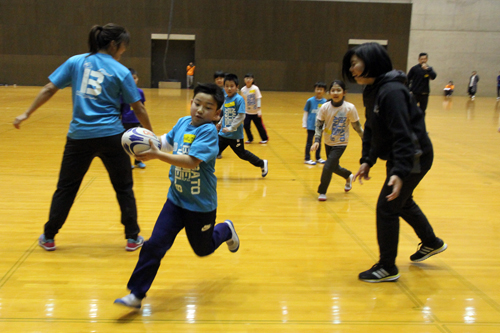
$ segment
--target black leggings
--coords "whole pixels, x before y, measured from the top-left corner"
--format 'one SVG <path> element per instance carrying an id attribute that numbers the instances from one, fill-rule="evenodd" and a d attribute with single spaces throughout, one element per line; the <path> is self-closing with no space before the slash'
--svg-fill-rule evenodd
<path id="1" fill-rule="evenodd" d="M 130 160 L 121 145 L 121 134 L 108 137 L 76 140 L 68 137 L 64 152 L 56 191 L 53 196 L 48 221 L 45 225 L 44 235 L 48 239 L 53 239 L 65 222 L 83 179 L 90 166 L 93 159 L 97 156 L 102 160 L 107 170 L 121 209 L 121 222 L 125 227 L 125 238 L 136 239 L 140 229 L 137 222 L 137 211 L 133 188 L 132 170 L 130 166 Z M 98 219 L 100 217 L 96 216 L 92 218 Z"/>
<path id="2" fill-rule="evenodd" d="M 244 148 L 244 139 L 230 139 L 223 137 L 219 135 L 219 156 L 229 145 L 235 153 L 240 159 L 245 160 L 249 162 L 253 165 L 257 167 L 264 167 L 264 164 L 263 160 Z"/>
<path id="3" fill-rule="evenodd" d="M 432 152 L 421 156 L 421 163 L 422 173 L 411 174 L 403 180 L 403 185 L 399 197 L 391 201 L 387 201 L 386 196 L 392 193 L 392 186 L 387 185 L 389 181 L 390 177 L 389 173 L 392 168 L 392 164 L 389 160 L 386 166 L 387 176 L 378 199 L 376 217 L 377 223 L 377 236 L 380 252 L 380 263 L 386 267 L 391 267 L 395 265 L 398 247 L 400 223 L 398 218 L 402 217 L 414 230 L 424 245 L 433 246 L 437 240 L 432 227 L 424 214 L 414 200 L 412 195 L 414 190 L 429 170 L 432 164 L 433 156 Z"/>

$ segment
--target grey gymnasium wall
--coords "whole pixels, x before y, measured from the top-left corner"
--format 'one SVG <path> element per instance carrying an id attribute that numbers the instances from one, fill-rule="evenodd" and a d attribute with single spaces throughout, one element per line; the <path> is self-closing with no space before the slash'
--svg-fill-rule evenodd
<path id="1" fill-rule="evenodd" d="M 473 70 L 477 70 L 480 80 L 478 86 L 478 96 L 496 96 L 497 77 L 500 70 L 500 0 L 413 0 L 413 6 L 408 63 L 409 67 L 417 63 L 418 52 L 429 52 L 429 64 L 434 67 L 438 75 L 436 79 L 431 84 L 431 94 L 440 95 L 446 83 L 450 80 L 454 81 L 455 87 L 455 94 L 466 95 L 469 78 Z"/>
<path id="2" fill-rule="evenodd" d="M 349 39 L 386 39 L 396 68 L 407 69 L 411 10 L 411 3 L 314 1 L 256 0 L 251 2 L 230 0 L 176 0 L 171 34 L 196 34 L 195 60 L 197 67 L 195 80 L 200 81 L 212 81 L 214 71 L 220 69 L 242 75 L 249 71 L 253 72 L 261 89 L 281 91 L 310 91 L 314 82 L 318 80 L 329 80 L 340 75 L 340 62 L 347 48 Z M 149 88 L 151 65 L 151 34 L 166 34 L 171 0 L 112 0 L 100 1 L 96 0 L 78 1 L 40 0 L 34 1 L 0 0 L 0 83 L 24 85 L 44 85 L 51 72 L 72 55 L 87 52 L 87 35 L 92 25 L 112 22 L 128 27 L 132 37 L 131 45 L 121 60 L 124 65 L 137 69 L 141 75 L 141 86 Z"/>

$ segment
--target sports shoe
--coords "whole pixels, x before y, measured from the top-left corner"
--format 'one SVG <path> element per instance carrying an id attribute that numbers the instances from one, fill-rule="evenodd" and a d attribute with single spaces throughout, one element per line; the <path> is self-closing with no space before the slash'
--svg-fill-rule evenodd
<path id="1" fill-rule="evenodd" d="M 224 223 L 226 223 L 229 227 L 231 231 L 232 235 L 230 240 L 226 241 L 229 251 L 233 253 L 238 251 L 240 243 L 239 240 L 239 238 L 236 232 L 232 221 L 230 220 L 225 220 Z"/>
<path id="2" fill-rule="evenodd" d="M 326 194 L 320 194 L 318 198 L 319 201 L 326 201 L 327 199 Z"/>
<path id="3" fill-rule="evenodd" d="M 268 173 L 268 160 L 263 160 L 264 164 L 264 165 L 265 166 L 261 167 L 262 171 L 262 177 L 266 177 L 266 176 Z"/>
<path id="4" fill-rule="evenodd" d="M 259 144 L 264 144 L 268 143 L 268 140 L 262 140 L 264 141 L 260 141 Z"/>
<path id="5" fill-rule="evenodd" d="M 245 140 L 245 144 L 250 144 L 254 141 L 247 140 L 246 142 Z"/>
<path id="6" fill-rule="evenodd" d="M 307 160 L 303 162 L 306 164 L 311 165 L 316 165 L 316 162 L 312 160 Z"/>
<path id="7" fill-rule="evenodd" d="M 56 248 L 54 239 L 46 239 L 44 234 L 43 234 L 39 237 L 38 242 L 39 246 L 40 246 L 47 251 L 54 251 Z"/>
<path id="8" fill-rule="evenodd" d="M 389 269 L 384 267 L 379 263 L 377 263 L 370 269 L 359 274 L 359 279 L 363 281 L 372 283 L 396 281 L 400 276 L 396 265 Z"/>
<path id="9" fill-rule="evenodd" d="M 352 183 L 354 176 L 355 175 L 351 174 L 346 181 L 344 190 L 346 191 L 344 192 L 347 192 L 351 190 L 352 188 Z"/>
<path id="10" fill-rule="evenodd" d="M 434 255 L 442 252 L 446 250 L 447 249 L 447 245 L 444 241 L 439 238 L 437 238 L 437 245 L 433 247 L 425 246 L 425 245 L 421 243 L 419 244 L 420 248 L 417 251 L 417 252 L 410 256 L 410 260 L 414 262 L 419 262 L 425 260 L 430 257 Z"/>
<path id="11" fill-rule="evenodd" d="M 137 239 L 137 240 L 132 239 L 128 239 L 127 242 L 126 251 L 134 251 L 138 249 L 143 246 L 144 242 L 144 238 L 142 236 L 138 236 Z"/>
<path id="12" fill-rule="evenodd" d="M 326 160 L 324 160 L 320 158 L 321 159 L 317 159 L 316 162 L 321 164 L 325 164 L 326 162 Z"/>
<path id="13" fill-rule="evenodd" d="M 135 166 L 142 169 L 146 168 L 146 166 L 142 161 L 137 163 L 136 162 Z"/>
<path id="14" fill-rule="evenodd" d="M 116 299 L 114 302 L 114 304 L 124 305 L 125 306 L 134 308 L 139 309 L 141 308 L 141 304 L 142 300 L 138 298 L 133 294 L 132 293 L 124 297 Z"/>

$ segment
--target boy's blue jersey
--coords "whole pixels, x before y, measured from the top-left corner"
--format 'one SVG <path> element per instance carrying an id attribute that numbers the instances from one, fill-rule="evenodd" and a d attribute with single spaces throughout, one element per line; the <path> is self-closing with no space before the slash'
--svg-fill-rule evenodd
<path id="1" fill-rule="evenodd" d="M 220 129 L 219 134 L 220 136 L 230 139 L 243 139 L 243 122 L 238 126 L 237 130 L 233 132 L 223 133 L 222 129 L 226 127 L 230 127 L 233 120 L 239 113 L 245 114 L 246 110 L 244 98 L 238 94 L 233 95 L 235 96 L 229 97 L 226 96 L 223 106 L 222 110 L 223 114 L 221 131 Z"/>
<path id="2" fill-rule="evenodd" d="M 323 98 L 319 100 L 314 96 L 307 100 L 306 104 L 304 108 L 304 111 L 308 112 L 307 123 L 307 130 L 315 130 L 316 115 L 323 104 L 327 102 L 328 101 L 324 98 Z"/>
<path id="3" fill-rule="evenodd" d="M 97 53 L 93 55 L 85 54 L 77 55 L 70 58 L 49 76 L 49 80 L 57 87 L 61 89 L 71 85 L 73 94 L 73 116 L 69 129 L 68 136 L 73 139 L 84 139 L 110 136 L 122 133 L 124 129 L 120 119 L 120 97 L 123 96 L 123 102 L 128 104 L 136 102 L 141 98 L 136 85 L 129 70 L 110 55 L 101 53 Z"/>
<path id="4" fill-rule="evenodd" d="M 173 155 L 189 155 L 199 159 L 202 161 L 196 169 L 191 169 L 173 166 L 170 169 L 169 177 L 171 181 L 171 185 L 168 194 L 168 200 L 170 200 L 176 205 L 187 210 L 199 212 L 209 212 L 217 209 L 217 194 L 216 189 L 217 183 L 217 179 L 215 175 L 215 163 L 218 152 L 218 137 L 216 128 L 213 123 L 207 123 L 196 127 L 191 124 L 191 116 L 187 116 L 180 119 L 170 132 L 166 135 L 166 139 L 169 144 L 173 146 Z"/>

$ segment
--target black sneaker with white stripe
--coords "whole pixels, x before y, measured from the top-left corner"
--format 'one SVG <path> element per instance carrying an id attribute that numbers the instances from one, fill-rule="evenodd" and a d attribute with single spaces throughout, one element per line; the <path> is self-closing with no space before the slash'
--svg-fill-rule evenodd
<path id="1" fill-rule="evenodd" d="M 370 269 L 359 274 L 359 279 L 366 282 L 376 283 L 379 282 L 385 282 L 396 281 L 400 276 L 398 269 L 395 265 L 391 268 L 387 268 L 379 263 L 377 263 Z"/>
<path id="2" fill-rule="evenodd" d="M 427 246 L 421 243 L 419 244 L 420 248 L 417 251 L 417 252 L 410 256 L 410 260 L 414 262 L 419 262 L 424 260 L 434 255 L 442 252 L 446 250 L 447 249 L 447 245 L 444 241 L 439 238 L 437 238 L 436 244 L 433 246 Z"/>

